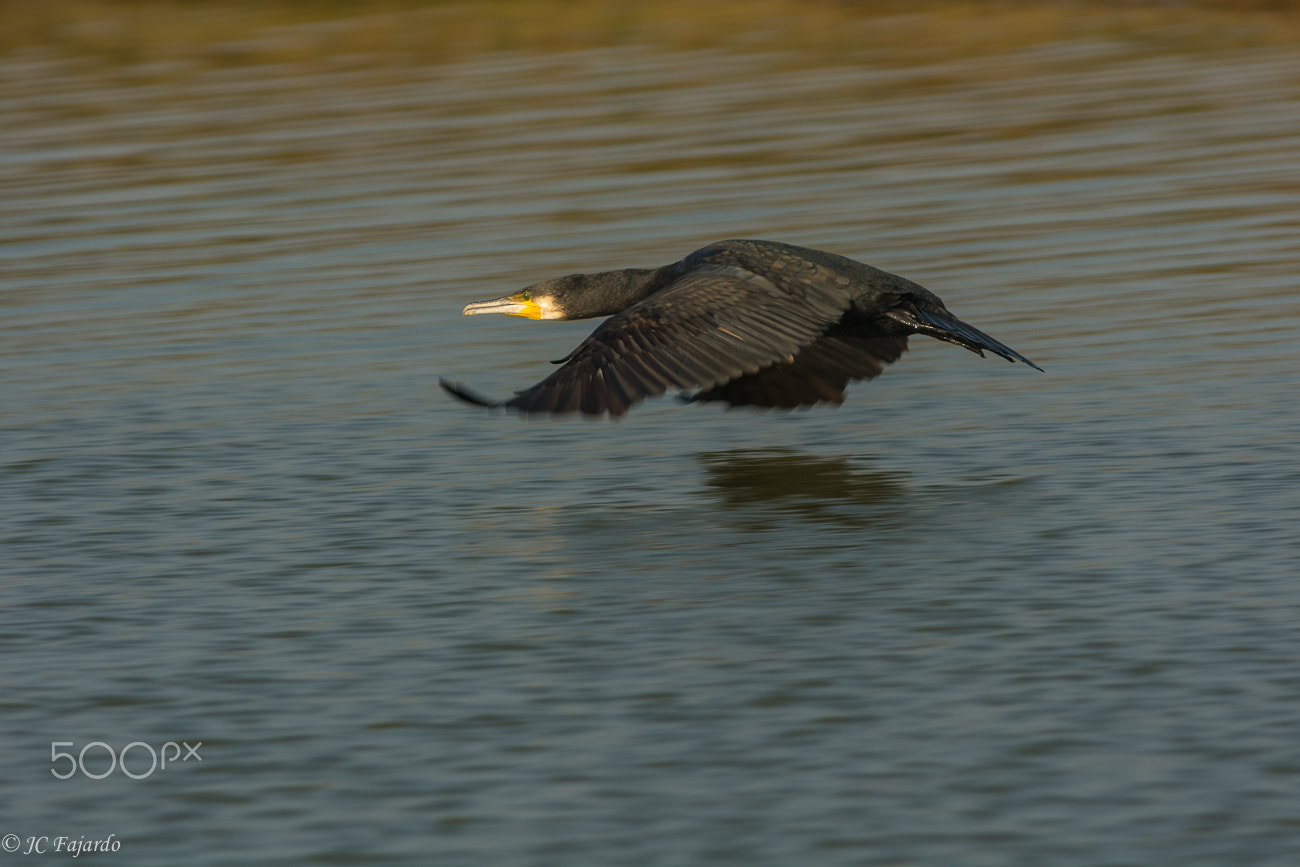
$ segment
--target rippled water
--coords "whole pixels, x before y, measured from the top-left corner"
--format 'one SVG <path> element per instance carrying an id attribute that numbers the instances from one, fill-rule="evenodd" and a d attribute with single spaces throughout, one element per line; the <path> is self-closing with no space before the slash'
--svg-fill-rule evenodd
<path id="1" fill-rule="evenodd" d="M 1300 564 L 1296 390 L 1300 57 L 1279 48 L 1180 50 L 1116 38 L 897 67 L 858 57 L 638 47 L 553 54 L 494 53 L 401 72 L 285 64 L 152 75 L 28 51 L 0 62 L 4 578 L 0 625 L 0 834 L 121 840 L 115 863 L 1290 865 L 1300 861 Z M 705 241 L 758 236 L 831 249 L 910 277 L 940 293 L 957 313 L 1042 364 L 1045 375 L 926 340 L 839 409 L 769 415 L 652 401 L 620 423 L 525 421 L 452 403 L 435 386 L 441 374 L 500 395 L 537 381 L 592 325 L 459 316 L 461 305 L 562 272 L 666 264 Z M 54 779 L 50 750 L 201 741 L 200 756 L 144 778 Z M 126 763 L 139 776 L 149 765 L 139 747 Z"/>

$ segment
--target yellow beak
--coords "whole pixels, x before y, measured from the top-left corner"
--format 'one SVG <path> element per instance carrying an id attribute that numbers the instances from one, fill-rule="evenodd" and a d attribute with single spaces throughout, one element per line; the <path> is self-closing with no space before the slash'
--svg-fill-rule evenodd
<path id="1" fill-rule="evenodd" d="M 542 319 L 542 311 L 538 304 L 533 301 L 528 293 L 520 293 L 500 298 L 486 301 L 474 302 L 466 305 L 463 311 L 463 315 L 472 315 L 484 313 L 498 313 L 519 316 L 532 319 Z"/>

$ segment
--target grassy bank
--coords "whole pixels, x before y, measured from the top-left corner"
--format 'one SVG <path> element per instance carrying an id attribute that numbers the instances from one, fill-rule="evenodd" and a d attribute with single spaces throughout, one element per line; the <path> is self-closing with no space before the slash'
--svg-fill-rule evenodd
<path id="1" fill-rule="evenodd" d="M 549 52 L 637 44 L 672 50 L 719 48 L 808 52 L 821 58 L 869 51 L 888 62 L 931 61 L 939 57 L 988 54 L 1057 41 L 1093 38 L 1151 40 L 1203 49 L 1226 45 L 1300 43 L 1300 0 L 1206 0 L 1182 3 L 1034 2 L 833 2 L 829 0 L 674 0 L 657 4 L 610 3 L 599 0 L 492 0 L 474 3 L 379 0 L 363 3 L 328 0 L 230 0 L 224 3 L 177 0 L 62 0 L 56 3 L 0 0 L 0 55 L 45 49 L 116 65 L 182 64 L 221 65 L 316 62 L 391 65 L 447 63 L 476 53 L 507 50 Z"/>

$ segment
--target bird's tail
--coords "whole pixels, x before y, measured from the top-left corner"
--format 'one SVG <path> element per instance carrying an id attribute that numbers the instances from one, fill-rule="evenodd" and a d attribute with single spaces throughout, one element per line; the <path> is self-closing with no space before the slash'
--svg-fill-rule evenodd
<path id="1" fill-rule="evenodd" d="M 906 304 L 890 310 L 886 315 L 913 328 L 916 332 L 964 347 L 983 357 L 985 349 L 1012 362 L 1019 361 L 1042 372 L 1041 367 L 1014 350 L 944 310 L 938 310 L 913 304 Z"/>

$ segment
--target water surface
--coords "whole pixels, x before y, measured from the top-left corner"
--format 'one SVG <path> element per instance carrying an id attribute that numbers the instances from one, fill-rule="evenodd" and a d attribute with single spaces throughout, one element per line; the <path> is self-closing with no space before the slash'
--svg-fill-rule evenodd
<path id="1" fill-rule="evenodd" d="M 14 52 L 0 62 L 0 383 L 4 391 L 0 833 L 121 839 L 120 863 L 1292 865 L 1300 858 L 1300 635 L 1295 369 L 1300 60 L 1286 47 L 1154 43 L 1139 33 L 1018 45 L 995 52 L 887 63 L 884 54 L 625 43 L 598 50 L 487 52 L 403 69 L 306 61 L 167 69 L 96 62 L 51 49 Z M 516 419 L 451 403 L 435 385 L 449 375 L 496 395 L 536 382 L 591 326 L 459 315 L 460 306 L 563 272 L 661 264 L 720 237 L 765 237 L 830 249 L 910 277 L 941 294 L 955 312 L 1042 364 L 1045 374 L 920 338 L 900 363 L 835 409 L 767 415 L 655 400 L 618 423 Z M 50 743 L 202 741 L 201 757 L 140 780 L 51 777 Z"/>

